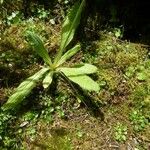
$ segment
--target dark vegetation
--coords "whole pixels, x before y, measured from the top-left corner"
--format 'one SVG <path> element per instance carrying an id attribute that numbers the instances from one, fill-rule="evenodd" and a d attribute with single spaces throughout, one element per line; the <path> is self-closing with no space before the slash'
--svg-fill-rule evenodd
<path id="1" fill-rule="evenodd" d="M 131 0 L 133 1 L 127 0 L 126 1 L 120 0 L 89 0 L 87 5 L 86 14 L 84 17 L 86 22 L 88 21 L 88 16 L 90 20 L 95 20 L 94 29 L 101 30 L 99 29 L 104 29 L 107 25 L 113 27 L 119 27 L 123 29 L 124 34 L 123 38 L 126 39 L 133 41 L 142 40 L 142 42 L 147 43 L 148 43 L 147 39 L 149 38 L 149 34 L 148 32 L 150 29 L 150 25 L 149 12 L 150 2 L 145 0 L 141 2 L 140 0 Z M 87 17 L 86 19 L 85 17 L 86 15 Z"/>
<path id="2" fill-rule="evenodd" d="M 77 28 L 75 36 L 69 48 L 78 42 L 81 43 L 81 50 L 67 62 L 65 62 L 65 66 L 71 67 L 78 63 L 86 63 L 94 65 L 98 68 L 97 72 L 89 76 L 96 81 L 101 89 L 97 92 L 88 92 L 77 85 L 70 82 L 63 76 L 55 76 L 50 88 L 44 89 L 40 81 L 33 90 L 14 111 L 5 112 L 0 109 L 0 149 L 5 150 L 37 149 L 42 150 L 67 150 L 76 149 L 91 150 L 95 149 L 100 150 L 112 150 L 117 149 L 121 150 L 125 149 L 146 150 L 150 149 L 150 51 L 150 18 L 149 12 L 150 4 L 149 0 L 125 0 L 88 0 L 83 12 L 79 27 Z M 50 1 L 46 0 L 34 0 L 30 1 L 26 0 L 3 0 L 0 5 L 1 18 L 0 19 L 0 25 L 1 31 L 0 36 L 0 103 L 1 107 L 5 104 L 10 96 L 14 93 L 15 89 L 20 83 L 40 69 L 44 64 L 43 60 L 29 44 L 26 35 L 25 37 L 26 30 L 34 31 L 41 38 L 51 57 L 53 59 L 59 47 L 62 22 L 68 11 L 74 4 L 77 0 L 54 0 Z"/>

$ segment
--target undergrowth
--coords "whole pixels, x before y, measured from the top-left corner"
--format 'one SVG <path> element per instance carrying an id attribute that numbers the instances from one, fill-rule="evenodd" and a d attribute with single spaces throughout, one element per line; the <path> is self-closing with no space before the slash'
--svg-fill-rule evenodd
<path id="1" fill-rule="evenodd" d="M 125 147 L 129 145 L 133 148 L 144 150 L 148 149 L 150 138 L 150 125 L 150 63 L 148 47 L 141 44 L 132 43 L 118 39 L 113 32 L 99 32 L 100 39 L 96 41 L 83 41 L 82 46 L 82 51 L 76 55 L 74 59 L 70 60 L 66 65 L 70 66 L 75 62 L 81 61 L 85 63 L 92 63 L 98 67 L 98 72 L 93 77 L 97 80 L 101 90 L 98 94 L 93 93 L 89 93 L 97 103 L 102 105 L 101 108 L 104 114 L 104 120 L 102 121 L 98 118 L 93 117 L 89 112 L 88 106 L 75 98 L 68 85 L 62 82 L 62 79 L 58 78 L 57 88 L 57 92 L 52 93 L 46 90 L 42 93 L 43 89 L 40 84 L 37 87 L 30 95 L 28 98 L 28 102 L 24 102 L 21 106 L 21 110 L 17 113 L 7 114 L 1 111 L 0 114 L 0 149 L 34 149 L 35 147 L 43 149 L 81 149 L 100 148 L 108 149 L 115 145 L 120 148 Z M 41 19 L 29 18 L 31 19 L 23 20 L 17 24 L 10 24 L 2 33 L 0 44 L 0 85 L 1 83 L 0 89 L 2 92 L 0 94 L 0 104 L 5 103 L 8 98 L 12 93 L 13 89 L 26 77 L 30 75 L 38 69 L 43 63 L 41 59 L 35 54 L 24 39 L 22 34 L 26 29 L 34 31 L 40 35 L 45 44 L 45 46 L 53 56 L 58 46 L 60 28 L 59 24 L 54 25 L 50 22 L 46 22 Z M 95 137 L 95 146 L 93 143 L 93 137 Z"/>

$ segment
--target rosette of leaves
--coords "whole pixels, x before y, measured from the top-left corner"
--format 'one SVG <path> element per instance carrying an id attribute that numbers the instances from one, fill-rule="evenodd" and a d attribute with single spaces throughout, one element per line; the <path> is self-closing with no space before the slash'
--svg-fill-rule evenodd
<path id="1" fill-rule="evenodd" d="M 31 31 L 27 31 L 27 35 L 29 40 L 32 44 L 33 47 L 37 53 L 44 61 L 46 65 L 39 71 L 32 76 L 27 79 L 19 85 L 15 92 L 2 107 L 3 110 L 7 110 L 15 108 L 18 104 L 22 102 L 25 97 L 27 96 L 40 80 L 43 80 L 43 86 L 44 88 L 48 88 L 51 84 L 52 83 L 54 74 L 59 74 L 63 75 L 69 80 L 77 84 L 82 88 L 85 90 L 92 91 L 99 91 L 99 86 L 95 81 L 91 79 L 88 75 L 89 74 L 95 73 L 97 71 L 97 67 L 93 65 L 89 64 L 76 65 L 76 67 L 68 68 L 70 67 L 64 67 L 63 64 L 80 50 L 80 44 L 76 44 L 74 47 L 69 50 L 66 51 L 67 46 L 69 45 L 73 38 L 75 33 L 75 31 L 79 24 L 80 23 L 81 13 L 83 9 L 85 4 L 85 0 L 84 0 L 80 3 L 76 3 L 70 11 L 66 17 L 62 26 L 62 30 L 60 47 L 53 62 L 48 53 L 43 43 L 39 37 Z"/>

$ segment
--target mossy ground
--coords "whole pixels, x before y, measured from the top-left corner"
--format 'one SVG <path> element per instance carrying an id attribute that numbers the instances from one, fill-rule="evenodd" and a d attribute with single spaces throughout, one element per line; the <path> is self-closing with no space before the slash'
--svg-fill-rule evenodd
<path id="1" fill-rule="evenodd" d="M 150 69 L 149 46 L 138 43 L 138 44 L 120 40 L 113 33 L 101 32 L 99 34 L 100 39 L 95 41 L 83 41 L 81 51 L 65 65 L 73 65 L 74 62 L 85 62 L 93 64 L 98 67 L 98 73 L 92 76 L 99 84 L 101 88 L 100 93 L 88 93 L 99 107 L 100 113 L 96 116 L 93 114 L 89 105 L 85 105 L 79 102 L 70 89 L 68 85 L 62 82 L 62 79 L 58 79 L 57 89 L 54 94 L 50 92 L 52 90 L 44 91 L 40 84 L 27 99 L 21 107 L 21 109 L 16 116 L 17 118 L 10 127 L 12 133 L 4 136 L 2 143 L 7 147 L 9 144 L 15 148 L 9 147 L 9 149 L 62 150 L 80 149 L 83 150 L 109 150 L 120 149 L 118 150 L 131 149 L 148 150 L 150 147 L 150 128 L 149 124 L 150 118 Z M 13 24 L 5 29 L 1 37 L 0 46 L 0 84 L 0 101 L 1 105 L 5 102 L 19 83 L 36 71 L 43 62 L 35 53 L 27 43 L 23 35 L 24 31 L 31 28 L 41 36 L 51 56 L 53 56 L 58 47 L 60 36 L 60 25 L 52 25 L 51 23 L 34 19 L 36 20 L 25 20 L 18 24 Z M 1 149 L 5 149 L 5 147 L 1 147 Z M 24 147 L 22 149 L 20 145 Z"/>

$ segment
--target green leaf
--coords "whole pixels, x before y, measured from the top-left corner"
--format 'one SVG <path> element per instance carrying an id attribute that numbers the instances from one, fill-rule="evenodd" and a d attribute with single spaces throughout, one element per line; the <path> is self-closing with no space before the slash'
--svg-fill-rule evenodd
<path id="1" fill-rule="evenodd" d="M 49 72 L 45 77 L 43 81 L 43 86 L 44 88 L 48 88 L 52 82 L 53 76 L 53 72 Z"/>
<path id="2" fill-rule="evenodd" d="M 0 0 L 0 4 L 3 4 L 4 0 Z"/>
<path id="3" fill-rule="evenodd" d="M 50 58 L 48 53 L 44 46 L 44 45 L 40 38 L 35 34 L 33 32 L 27 31 L 27 36 L 32 44 L 33 44 L 33 46 L 39 56 L 42 57 L 45 62 L 46 63 L 51 66 L 52 64 L 51 58 Z"/>
<path id="4" fill-rule="evenodd" d="M 148 79 L 149 78 L 146 72 L 142 71 L 144 72 L 141 72 L 137 73 L 137 79 L 140 81 L 144 81 Z"/>
<path id="5" fill-rule="evenodd" d="M 78 43 L 76 46 L 75 46 L 64 54 L 59 61 L 58 60 L 57 66 L 59 66 L 65 62 L 66 62 L 67 59 L 69 59 L 79 51 L 81 47 Z"/>
<path id="6" fill-rule="evenodd" d="M 66 17 L 64 22 L 62 26 L 62 31 L 61 38 L 60 51 L 58 53 L 57 57 L 55 59 L 55 63 L 59 60 L 62 55 L 62 54 L 64 50 L 72 40 L 74 36 L 76 29 L 78 26 L 80 22 L 81 14 L 83 8 L 85 4 L 85 0 L 82 0 L 81 5 L 80 3 L 76 3 L 73 7 L 69 12 Z"/>
<path id="7" fill-rule="evenodd" d="M 85 4 L 85 0 L 82 0 L 82 3 L 81 4 L 77 3 L 74 6 L 71 10 L 66 17 L 62 27 L 61 43 L 60 49 L 64 49 L 71 41 L 72 40 L 75 33 L 75 31 L 78 26 L 80 22 L 81 14 L 83 8 Z"/>
<path id="8" fill-rule="evenodd" d="M 93 91 L 94 91 L 98 92 L 100 89 L 98 84 L 88 76 L 84 75 L 79 75 L 81 76 L 68 76 L 69 79 L 80 86 L 82 88 L 86 90 Z"/>
<path id="9" fill-rule="evenodd" d="M 16 92 L 11 96 L 10 97 L 6 103 L 2 106 L 2 108 L 4 111 L 7 110 L 15 108 L 18 104 L 20 104 L 23 100 L 31 91 L 36 85 L 36 84 L 43 76 L 49 69 L 47 68 L 43 68 L 32 76 L 28 78 L 20 84 L 16 90 Z"/>
<path id="10" fill-rule="evenodd" d="M 74 76 L 86 74 L 91 74 L 96 72 L 97 71 L 97 67 L 93 65 L 89 64 L 84 64 L 80 67 L 72 68 L 62 67 L 57 69 L 57 71 L 61 71 L 62 72 L 67 76 Z"/>
<path id="11" fill-rule="evenodd" d="M 128 67 L 125 73 L 126 76 L 130 78 L 133 77 L 134 74 L 136 70 L 136 68 L 132 66 Z"/>

